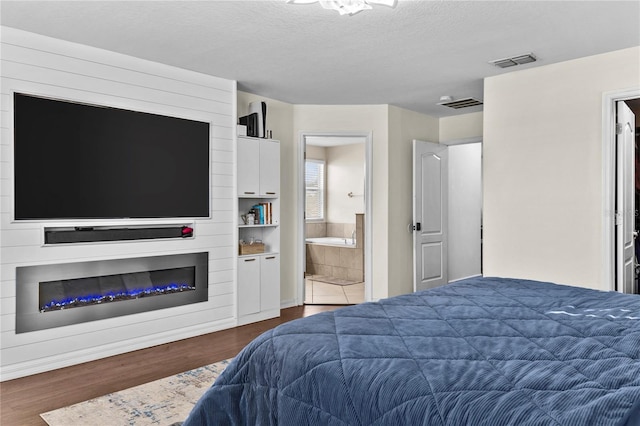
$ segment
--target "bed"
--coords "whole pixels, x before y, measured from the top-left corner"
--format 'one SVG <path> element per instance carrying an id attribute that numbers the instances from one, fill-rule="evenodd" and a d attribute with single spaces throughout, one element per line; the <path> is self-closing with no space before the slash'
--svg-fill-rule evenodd
<path id="1" fill-rule="evenodd" d="M 243 349 L 200 400 L 186 420 L 184 426 L 241 424 L 260 425 L 630 425 L 640 425 L 640 297 L 533 281 L 498 278 L 473 278 L 430 290 L 344 308 L 285 323 L 261 335 Z"/>

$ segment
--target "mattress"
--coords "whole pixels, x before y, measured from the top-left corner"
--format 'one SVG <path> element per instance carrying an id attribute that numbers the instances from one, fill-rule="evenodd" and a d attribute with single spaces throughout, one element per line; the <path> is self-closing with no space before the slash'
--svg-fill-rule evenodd
<path id="1" fill-rule="evenodd" d="M 195 406 L 184 426 L 242 424 L 263 425 L 640 425 L 640 297 L 533 281 L 498 278 L 473 278 L 434 289 L 348 307 L 285 323 L 259 336 L 238 355 Z"/>

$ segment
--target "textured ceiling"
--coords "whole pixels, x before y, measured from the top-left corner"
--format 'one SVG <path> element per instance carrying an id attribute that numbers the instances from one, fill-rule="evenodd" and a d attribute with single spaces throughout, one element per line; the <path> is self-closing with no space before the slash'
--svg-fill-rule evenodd
<path id="1" fill-rule="evenodd" d="M 3 25 L 110 50 L 238 81 L 239 90 L 295 104 L 390 104 L 438 117 L 482 110 L 476 107 L 456 111 L 437 105 L 440 96 L 483 98 L 483 78 L 503 73 L 640 45 L 640 1 L 399 1 L 395 9 L 379 6 L 352 16 L 341 16 L 318 5 L 291 5 L 282 0 L 247 1 L 4 1 L 0 3 L 0 21 Z M 487 61 L 529 52 L 536 53 L 539 62 L 502 70 L 489 65 Z"/>

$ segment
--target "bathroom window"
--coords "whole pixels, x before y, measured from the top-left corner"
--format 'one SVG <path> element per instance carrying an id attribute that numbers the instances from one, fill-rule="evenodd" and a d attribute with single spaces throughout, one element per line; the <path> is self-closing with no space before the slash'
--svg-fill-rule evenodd
<path id="1" fill-rule="evenodd" d="M 305 178 L 306 200 L 305 209 L 307 221 L 319 221 L 324 220 L 325 192 L 325 162 L 321 160 L 314 160 L 310 159 L 305 161 Z"/>

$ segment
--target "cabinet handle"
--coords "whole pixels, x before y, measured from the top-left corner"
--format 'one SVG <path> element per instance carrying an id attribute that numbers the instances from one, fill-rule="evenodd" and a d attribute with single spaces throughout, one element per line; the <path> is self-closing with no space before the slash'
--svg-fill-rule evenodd
<path id="1" fill-rule="evenodd" d="M 250 258 L 252 259 L 246 259 L 243 261 L 247 262 L 251 262 L 257 260 L 254 258 Z"/>
<path id="2" fill-rule="evenodd" d="M 264 258 L 270 260 L 270 259 L 274 259 L 277 257 L 273 256 L 268 257 Z"/>
<path id="3" fill-rule="evenodd" d="M 256 193 L 254 192 L 245 191 L 244 194 L 251 195 Z"/>
<path id="4" fill-rule="evenodd" d="M 274 195 L 277 193 L 275 192 L 266 192 L 267 195 Z"/>

